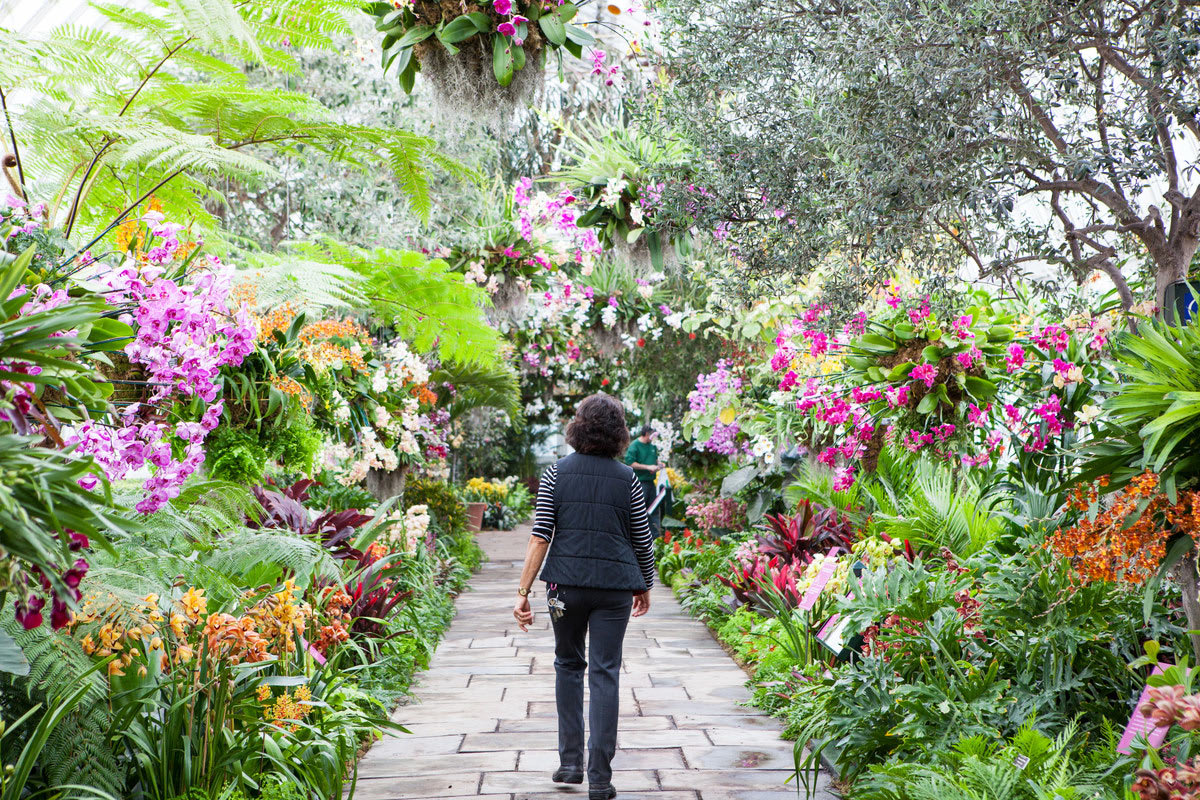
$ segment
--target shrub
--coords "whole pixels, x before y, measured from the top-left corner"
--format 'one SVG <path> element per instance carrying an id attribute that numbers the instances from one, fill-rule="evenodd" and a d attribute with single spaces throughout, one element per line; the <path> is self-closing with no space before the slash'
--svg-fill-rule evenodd
<path id="1" fill-rule="evenodd" d="M 466 528 L 467 520 L 465 504 L 460 500 L 450 485 L 444 481 L 428 478 L 413 478 L 405 485 L 404 504 L 407 508 L 416 505 L 425 505 L 434 519 L 435 527 L 440 535 L 449 535 Z"/>

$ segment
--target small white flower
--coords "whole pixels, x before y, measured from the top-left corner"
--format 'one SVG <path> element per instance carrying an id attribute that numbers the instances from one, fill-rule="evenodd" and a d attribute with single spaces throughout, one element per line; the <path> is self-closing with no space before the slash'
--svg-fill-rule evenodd
<path id="1" fill-rule="evenodd" d="M 1090 425 L 1097 419 L 1101 412 L 1100 407 L 1090 404 L 1085 404 L 1076 414 L 1076 421 L 1083 425 Z"/>

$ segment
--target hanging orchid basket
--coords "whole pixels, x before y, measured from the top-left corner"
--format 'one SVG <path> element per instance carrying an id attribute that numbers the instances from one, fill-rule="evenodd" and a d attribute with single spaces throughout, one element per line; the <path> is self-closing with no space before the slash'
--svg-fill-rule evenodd
<path id="1" fill-rule="evenodd" d="M 381 62 L 384 70 L 394 69 L 402 89 L 411 94 L 419 71 L 432 81 L 439 94 L 453 96 L 461 106 L 486 101 L 525 99 L 540 82 L 548 54 L 566 52 L 580 59 L 584 47 L 595 43 L 594 37 L 572 21 L 579 10 L 574 3 L 555 0 L 492 0 L 478 3 L 455 0 L 398 0 L 371 4 L 367 9 L 376 19 L 376 27 L 383 35 Z"/>

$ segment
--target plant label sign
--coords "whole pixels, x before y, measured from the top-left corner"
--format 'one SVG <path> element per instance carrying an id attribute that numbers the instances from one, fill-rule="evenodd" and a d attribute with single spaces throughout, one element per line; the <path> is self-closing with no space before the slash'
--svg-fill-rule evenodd
<path id="1" fill-rule="evenodd" d="M 825 561 L 812 582 L 799 602 L 799 609 L 806 611 L 812 610 L 821 593 L 833 576 L 838 566 L 836 558 L 830 557 Z"/>
<path id="2" fill-rule="evenodd" d="M 1130 755 L 1133 751 L 1133 742 L 1139 736 L 1143 736 L 1152 747 L 1159 747 L 1165 739 L 1168 730 L 1168 726 L 1156 727 L 1154 722 L 1148 717 L 1142 714 L 1141 707 L 1149 698 L 1149 693 L 1151 686 L 1147 685 L 1143 689 L 1129 721 L 1125 728 L 1118 745 L 1117 751 L 1123 754 Z M 1166 665 L 1160 663 L 1156 665 L 1151 674 L 1159 674 L 1166 670 Z"/>

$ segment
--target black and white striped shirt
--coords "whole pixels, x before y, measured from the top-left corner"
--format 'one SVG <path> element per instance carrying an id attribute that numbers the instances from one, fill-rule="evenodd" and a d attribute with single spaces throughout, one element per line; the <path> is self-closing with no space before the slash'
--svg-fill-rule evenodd
<path id="1" fill-rule="evenodd" d="M 630 486 L 632 541 L 639 567 L 649 589 L 654 585 L 655 571 L 653 552 L 653 544 L 644 497 L 636 475 L 632 480 Z M 557 464 L 553 464 L 544 472 L 539 484 L 532 535 L 551 543 L 557 526 L 553 497 L 555 484 L 557 477 Z"/>

